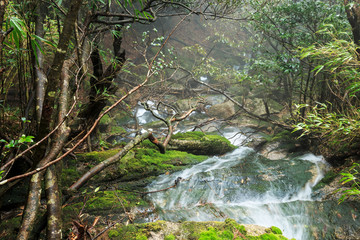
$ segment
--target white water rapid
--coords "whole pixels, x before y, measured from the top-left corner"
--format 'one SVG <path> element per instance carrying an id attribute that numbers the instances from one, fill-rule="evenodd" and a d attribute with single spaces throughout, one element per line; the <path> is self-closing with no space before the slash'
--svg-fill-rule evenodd
<path id="1" fill-rule="evenodd" d="M 245 139 L 245 135 L 236 135 L 237 129 L 233 129 L 225 134 L 234 144 L 239 146 L 236 150 L 221 157 L 212 157 L 203 162 L 185 170 L 168 175 L 159 176 L 155 181 L 148 186 L 149 191 L 161 189 L 171 186 L 178 177 L 183 178 L 177 187 L 165 192 L 154 193 L 149 197 L 157 209 L 157 214 L 151 217 L 171 221 L 183 221 L 187 220 L 198 221 L 208 221 L 212 220 L 221 221 L 227 218 L 232 218 L 242 224 L 255 224 L 267 227 L 276 226 L 280 228 L 286 237 L 302 240 L 310 239 L 309 230 L 312 220 L 309 219 L 309 205 L 313 200 L 311 196 L 312 188 L 323 176 L 322 170 L 326 164 L 322 158 L 309 153 L 301 156 L 278 160 L 269 160 L 255 153 L 253 149 L 241 146 L 241 142 Z M 235 134 L 236 138 L 229 138 Z"/>

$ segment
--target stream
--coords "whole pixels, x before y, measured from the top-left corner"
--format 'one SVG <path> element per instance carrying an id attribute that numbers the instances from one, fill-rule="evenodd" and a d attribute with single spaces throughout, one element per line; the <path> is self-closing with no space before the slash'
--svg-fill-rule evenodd
<path id="1" fill-rule="evenodd" d="M 267 227 L 276 226 L 280 228 L 286 237 L 300 240 L 317 239 L 332 239 L 336 231 L 346 232 L 351 235 L 358 231 L 359 225 L 356 220 L 359 213 L 358 208 L 348 204 L 339 205 L 333 201 L 320 201 L 319 197 L 313 197 L 312 187 L 318 183 L 324 175 L 324 171 L 329 167 L 322 157 L 308 153 L 279 160 L 270 160 L 257 153 L 252 148 L 241 146 L 246 136 L 238 134 L 238 129 L 232 129 L 225 134 L 238 148 L 232 152 L 225 155 L 212 157 L 201 163 L 184 170 L 168 175 L 161 175 L 147 187 L 149 191 L 166 188 L 174 184 L 174 180 L 182 178 L 177 187 L 164 192 L 160 192 L 149 196 L 157 211 L 149 218 L 171 221 L 222 221 L 227 218 L 231 218 L 242 224 L 254 224 Z M 236 138 L 229 138 L 235 134 Z"/>

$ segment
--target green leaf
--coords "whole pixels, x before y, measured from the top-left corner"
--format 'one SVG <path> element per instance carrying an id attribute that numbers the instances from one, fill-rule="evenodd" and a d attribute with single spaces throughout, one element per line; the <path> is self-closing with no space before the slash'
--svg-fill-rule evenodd
<path id="1" fill-rule="evenodd" d="M 145 17 L 149 20 L 149 19 L 153 19 L 154 17 L 149 13 L 144 11 L 143 13 Z"/>
<path id="2" fill-rule="evenodd" d="M 34 37 L 36 40 L 41 41 L 55 48 L 58 46 L 54 43 L 41 37 L 34 34 L 34 35 L 31 36 Z"/>
<path id="3" fill-rule="evenodd" d="M 316 75 L 321 71 L 323 70 L 325 66 L 323 65 L 319 65 L 317 66 L 312 70 L 315 71 L 315 75 Z"/>
<path id="4" fill-rule="evenodd" d="M 24 29 L 26 25 L 25 24 L 22 20 L 16 17 L 11 17 L 10 20 L 10 26 L 14 28 L 14 31 L 20 34 L 21 34 L 22 37 L 26 37 L 26 30 Z"/>

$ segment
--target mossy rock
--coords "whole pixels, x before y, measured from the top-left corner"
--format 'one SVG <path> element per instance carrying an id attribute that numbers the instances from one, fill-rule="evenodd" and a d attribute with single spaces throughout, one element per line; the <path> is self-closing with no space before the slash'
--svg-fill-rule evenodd
<path id="1" fill-rule="evenodd" d="M 112 118 L 108 115 L 110 114 L 105 114 L 107 115 L 104 115 L 101 119 L 99 123 L 99 125 L 107 125 L 111 124 L 112 120 Z"/>
<path id="2" fill-rule="evenodd" d="M 142 142 L 139 147 L 133 149 L 117 163 L 107 168 L 95 177 L 95 181 L 112 180 L 116 179 L 122 181 L 130 181 L 137 180 L 170 172 L 178 171 L 183 169 L 187 166 L 199 163 L 207 159 L 207 155 L 221 155 L 236 148 L 226 138 L 216 135 L 206 135 L 201 132 L 191 132 L 189 133 L 183 133 L 174 135 L 174 141 L 181 141 L 181 145 L 176 146 L 180 149 L 167 150 L 165 154 L 161 154 L 155 146 L 147 140 Z M 71 162 L 66 168 L 63 175 L 63 181 L 68 184 L 87 171 L 92 167 L 113 156 L 121 150 L 121 148 L 103 151 L 95 151 L 87 153 L 77 154 L 77 163 Z M 75 165 L 82 166 L 81 169 L 75 167 Z M 175 148 L 173 144 L 171 148 Z"/>
<path id="3" fill-rule="evenodd" d="M 175 134 L 172 138 L 169 144 L 169 149 L 179 150 L 198 155 L 206 155 L 210 156 L 215 155 L 221 155 L 231 151 L 237 148 L 229 142 L 226 138 L 218 135 L 207 135 L 201 132 L 189 132 L 187 133 L 183 133 Z"/>
<path id="4" fill-rule="evenodd" d="M 194 131 L 192 132 L 178 133 L 172 136 L 172 139 L 183 140 L 201 140 L 202 138 L 206 136 L 206 134 L 202 132 L 198 131 Z"/>
<path id="5" fill-rule="evenodd" d="M 207 156 L 195 155 L 184 152 L 172 150 L 168 150 L 165 154 L 161 154 L 156 148 L 147 148 L 154 146 L 147 140 L 138 148 L 132 150 L 117 163 L 104 170 L 94 178 L 96 182 L 107 180 L 132 181 L 146 178 L 152 176 L 156 176 L 168 172 L 172 172 L 184 169 L 187 166 L 199 163 L 207 159 Z M 81 163 L 86 163 L 86 167 L 83 169 L 76 169 L 68 167 L 63 175 L 63 179 L 68 183 L 72 180 L 68 178 L 72 176 L 77 177 L 81 175 L 79 172 L 84 173 L 92 167 L 115 154 L 122 149 L 111 149 L 113 150 L 101 151 L 95 151 L 88 153 L 77 154 L 77 161 Z"/>
<path id="6" fill-rule="evenodd" d="M 131 240 L 146 239 L 164 239 L 171 240 L 175 239 L 182 240 L 231 240 L 235 239 L 239 240 L 241 239 L 264 240 L 283 240 L 287 239 L 280 232 L 278 228 L 274 227 L 267 229 L 258 225 L 257 227 L 261 229 L 259 234 L 248 233 L 245 226 L 237 223 L 232 219 L 228 219 L 224 222 L 211 221 L 207 222 L 187 222 L 177 223 L 162 221 L 160 221 L 149 223 L 126 225 L 118 225 L 108 232 L 108 237 L 112 239 L 127 239 Z M 252 228 L 256 228 L 257 226 L 251 224 Z"/>
<path id="7" fill-rule="evenodd" d="M 134 119 L 130 116 L 130 114 L 124 111 L 119 111 L 121 112 L 116 113 L 114 117 L 114 119 L 116 123 L 116 124 L 121 125 L 127 124 L 130 121 Z"/>
<path id="8" fill-rule="evenodd" d="M 127 154 L 131 157 L 126 157 L 119 163 L 118 167 L 118 171 L 121 177 L 122 181 L 136 180 L 152 176 L 163 174 L 167 172 L 171 172 L 178 171 L 183 169 L 187 166 L 195 164 L 203 161 L 207 159 L 207 156 L 203 156 L 195 155 L 184 152 L 172 150 L 168 150 L 165 154 L 162 154 L 156 149 L 140 148 L 142 149 L 136 149 L 131 153 Z"/>

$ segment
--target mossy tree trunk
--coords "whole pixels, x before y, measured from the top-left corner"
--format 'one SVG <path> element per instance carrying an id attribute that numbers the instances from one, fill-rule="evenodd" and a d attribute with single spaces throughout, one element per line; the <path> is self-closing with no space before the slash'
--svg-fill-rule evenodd
<path id="1" fill-rule="evenodd" d="M 51 165 L 46 171 L 45 185 L 47 202 L 47 240 L 57 240 L 61 239 L 62 235 L 61 203 L 59 194 L 59 190 L 57 172 L 57 165 Z"/>

